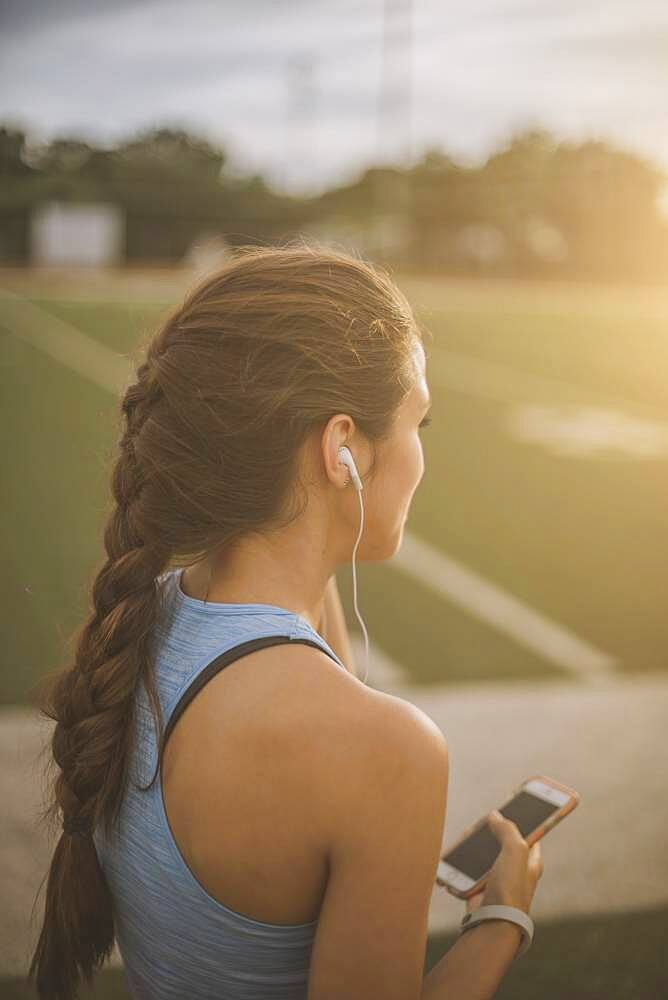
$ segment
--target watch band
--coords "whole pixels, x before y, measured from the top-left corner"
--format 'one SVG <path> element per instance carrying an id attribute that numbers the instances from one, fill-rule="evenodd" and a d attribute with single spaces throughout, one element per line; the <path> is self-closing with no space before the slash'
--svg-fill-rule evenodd
<path id="1" fill-rule="evenodd" d="M 525 953 L 531 945 L 534 933 L 534 924 L 532 918 L 523 911 L 515 907 L 495 904 L 481 906 L 465 915 L 461 922 L 460 934 L 483 921 L 493 919 L 500 919 L 512 922 L 519 926 L 522 932 L 522 941 L 515 956 L 515 960 Z"/>

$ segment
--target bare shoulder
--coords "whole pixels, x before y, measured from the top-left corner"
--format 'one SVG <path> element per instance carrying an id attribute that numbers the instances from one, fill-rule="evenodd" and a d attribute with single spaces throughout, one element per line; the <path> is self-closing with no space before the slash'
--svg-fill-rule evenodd
<path id="1" fill-rule="evenodd" d="M 427 713 L 409 701 L 370 687 L 334 662 L 324 651 L 305 645 L 290 649 L 290 656 L 283 661 L 284 678 L 289 678 L 289 698 L 285 706 L 293 722 L 296 715 L 300 722 L 300 729 L 309 728 L 319 744 L 332 753 L 334 763 L 338 755 L 337 746 L 343 752 L 371 748 L 381 741 L 379 749 L 386 753 L 390 745 L 439 755 L 447 751 L 445 736 Z M 337 745 L 322 739 L 325 733 L 341 737 Z M 306 706 L 309 710 L 306 717 L 302 711 Z M 275 655 L 280 658 L 280 649 Z"/>
<path id="2" fill-rule="evenodd" d="M 298 744 L 299 757 L 311 784 L 310 805 L 318 811 L 323 838 L 331 844 L 341 832 L 341 825 L 350 822 L 359 803 L 370 803 L 369 791 L 373 788 L 373 798 L 383 799 L 383 809 L 400 808 L 404 789 L 426 786 L 436 789 L 439 796 L 447 793 L 449 761 L 446 738 L 435 722 L 422 709 L 405 699 L 368 687 L 352 674 L 342 670 L 324 652 L 303 646 L 291 660 L 288 671 L 292 686 L 291 697 L 286 710 L 284 731 L 287 739 L 293 738 Z"/>
<path id="3" fill-rule="evenodd" d="M 211 723 L 212 734 L 219 734 L 221 715 L 226 716 L 227 734 L 234 720 L 239 719 L 243 731 L 269 734 L 276 742 L 295 743 L 300 751 L 308 750 L 315 764 L 336 767 L 350 755 L 376 750 L 385 756 L 394 748 L 410 753 L 444 755 L 445 737 L 430 717 L 411 702 L 369 687 L 320 648 L 302 643 L 290 643 L 256 650 L 233 662 L 209 681 L 195 699 L 195 711 L 189 708 L 187 714 L 200 725 Z"/>
<path id="4" fill-rule="evenodd" d="M 203 760 L 218 761 L 216 749 L 223 731 L 227 746 L 238 746 L 243 760 L 250 745 L 254 755 L 263 754 L 275 782 L 293 790 L 295 801 L 307 803 L 315 834 L 322 844 L 331 843 L 340 822 L 354 810 L 356 798 L 365 799 L 369 788 L 385 789 L 388 808 L 401 786 L 428 782 L 440 788 L 447 780 L 447 747 L 444 735 L 428 715 L 408 701 L 367 686 L 318 647 L 296 643 L 258 649 L 230 665 L 207 684 L 194 701 L 204 698 L 191 716 L 190 731 L 200 750 L 194 757 L 201 771 Z"/>

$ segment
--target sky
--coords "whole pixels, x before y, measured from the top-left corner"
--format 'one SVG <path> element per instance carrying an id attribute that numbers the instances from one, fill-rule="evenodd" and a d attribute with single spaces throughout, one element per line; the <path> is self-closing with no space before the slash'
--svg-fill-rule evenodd
<path id="1" fill-rule="evenodd" d="M 310 193 L 353 180 L 373 162 L 410 163 L 435 146 L 466 165 L 481 163 L 519 131 L 538 126 L 551 130 L 557 139 L 605 138 L 615 146 L 644 155 L 668 171 L 668 0 L 281 0 L 0 0 L 0 121 L 23 127 L 38 141 L 65 134 L 109 145 L 142 129 L 164 126 L 190 129 L 226 149 L 230 172 L 259 172 L 279 190 Z"/>

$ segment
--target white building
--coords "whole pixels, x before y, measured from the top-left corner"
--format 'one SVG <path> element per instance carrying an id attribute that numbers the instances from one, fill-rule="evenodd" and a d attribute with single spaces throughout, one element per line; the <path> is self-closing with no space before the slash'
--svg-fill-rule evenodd
<path id="1" fill-rule="evenodd" d="M 87 266 L 102 267 L 116 265 L 125 258 L 125 211 L 113 202 L 77 203 L 50 201 L 41 203 L 32 210 L 30 221 L 30 258 L 32 264 L 44 266 Z"/>

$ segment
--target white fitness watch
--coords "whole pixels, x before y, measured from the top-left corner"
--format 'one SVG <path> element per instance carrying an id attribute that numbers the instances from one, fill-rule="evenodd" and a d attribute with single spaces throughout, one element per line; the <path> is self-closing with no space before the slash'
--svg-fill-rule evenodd
<path id="1" fill-rule="evenodd" d="M 519 926 L 522 932 L 522 941 L 515 956 L 515 960 L 522 956 L 530 947 L 533 939 L 534 931 L 534 924 L 532 918 L 519 908 L 496 904 L 494 905 L 483 905 L 465 915 L 461 922 L 460 934 L 463 933 L 484 920 L 499 919 L 510 921 Z"/>

